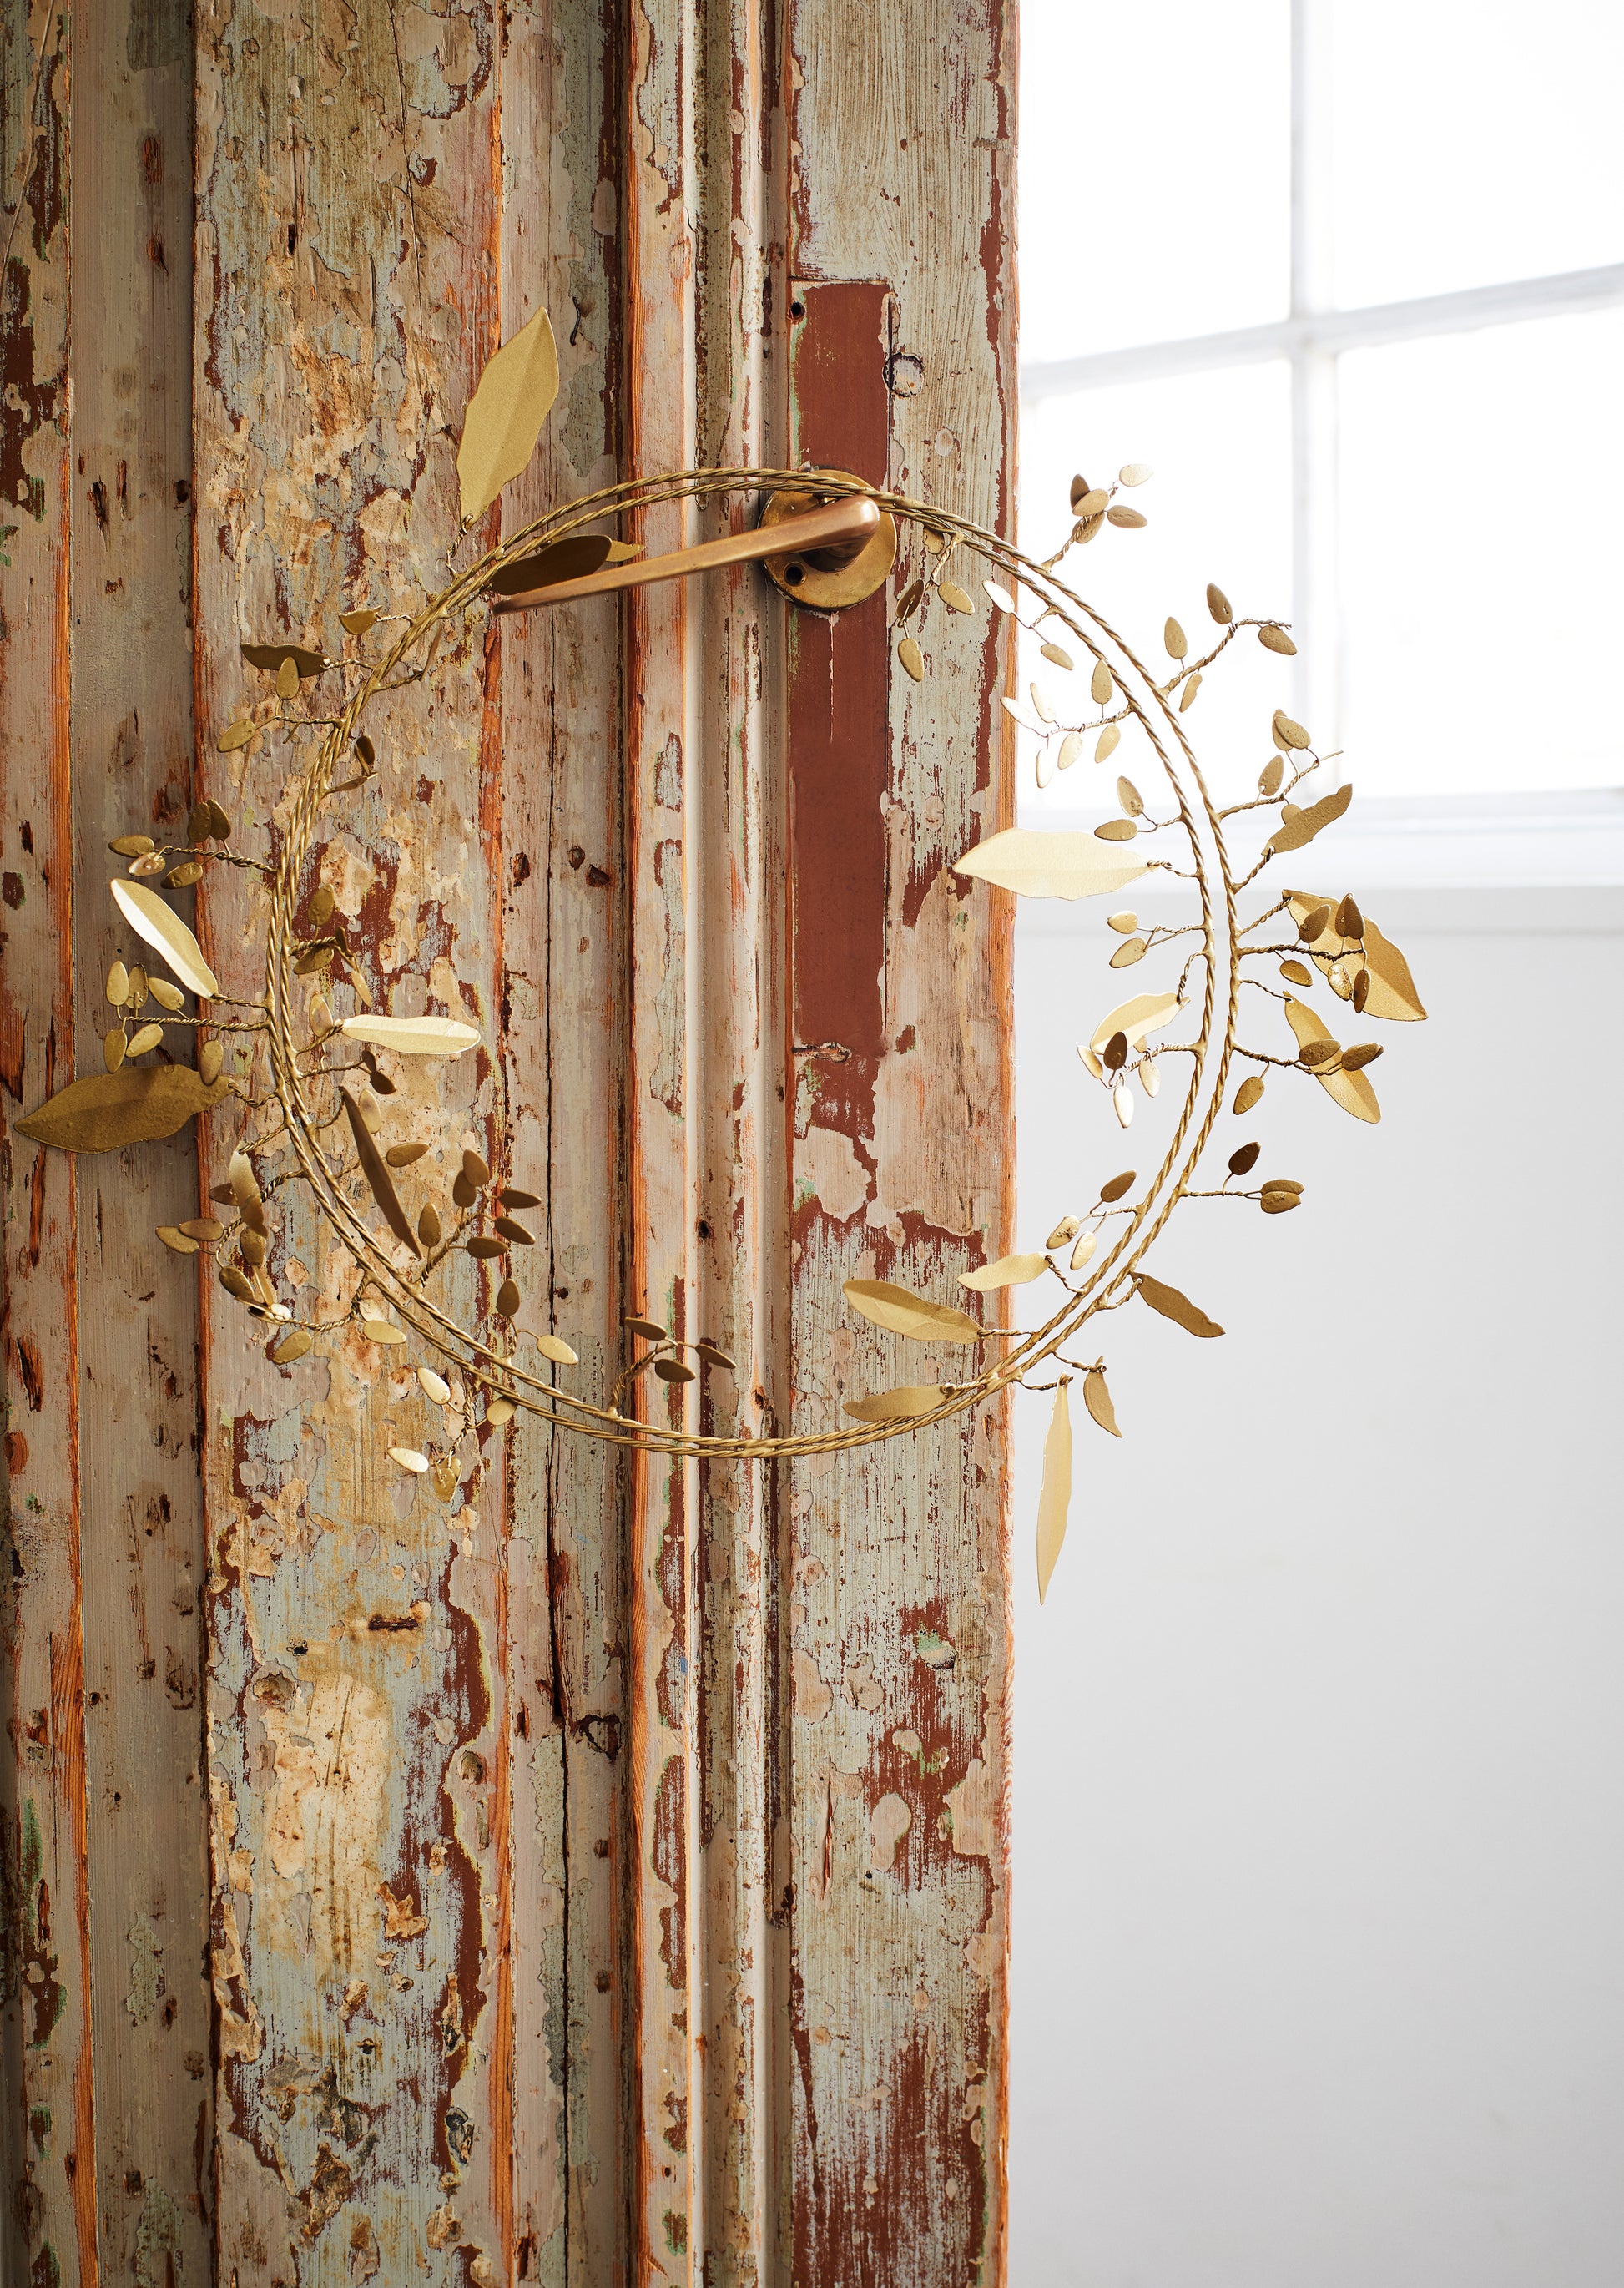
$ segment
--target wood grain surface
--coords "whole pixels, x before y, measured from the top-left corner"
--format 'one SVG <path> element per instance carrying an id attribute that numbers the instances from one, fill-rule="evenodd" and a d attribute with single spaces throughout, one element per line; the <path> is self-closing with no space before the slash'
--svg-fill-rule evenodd
<path id="1" fill-rule="evenodd" d="M 401 1358 L 357 1339 L 283 1370 L 221 1289 L 154 1239 L 221 1177 L 238 1125 L 80 1166 L 15 1139 L 9 1123 L 100 1056 L 112 834 L 166 825 L 209 794 L 250 851 L 275 842 L 297 741 L 218 752 L 219 727 L 266 691 L 243 641 L 340 645 L 339 610 L 421 596 L 448 577 L 461 412 L 484 360 L 543 304 L 558 334 L 562 389 L 536 458 L 466 546 L 618 478 L 696 464 L 836 465 L 1008 529 L 1014 462 L 1013 28 L 1003 0 L 550 0 L 545 4 L 143 0 L 51 9 L 4 0 L 0 814 L 9 1577 L 4 1585 L 4 2280 L 354 2288 L 360 2283 L 992 2284 L 1003 2277 L 1008 1642 L 1002 1425 L 998 1416 L 780 1472 L 627 1457 L 524 1423 L 483 1434 L 448 1497 L 387 1460 L 431 1426 Z M 441 1138 L 401 1189 L 442 1201 L 463 1143 L 537 1196 L 519 1322 L 574 1346 L 581 1389 L 604 1392 L 627 1358 L 626 1311 L 723 1344 L 737 1370 L 638 1392 L 675 1426 L 808 1430 L 891 1372 L 891 1353 L 839 1295 L 849 1275 L 940 1286 L 1006 1243 L 1010 1205 L 1010 944 L 944 862 L 1010 814 L 998 697 L 1010 664 L 985 624 L 937 615 L 923 685 L 897 671 L 890 621 L 923 559 L 908 530 L 891 589 L 835 621 L 791 612 L 755 568 L 456 631 L 372 725 L 379 770 L 331 819 L 301 888 L 331 887 L 376 1006 L 465 1015 L 495 1052 L 397 1073 L 387 1139 Z M 270 1151 L 262 1158 L 279 1276 L 331 1308 L 357 1274 Z M 211 876 L 196 923 L 227 995 L 258 989 L 261 912 L 247 878 Z M 646 511 L 619 536 L 657 552 L 754 520 L 749 498 Z M 227 1069 L 262 1086 L 265 1063 L 239 1043 Z"/>

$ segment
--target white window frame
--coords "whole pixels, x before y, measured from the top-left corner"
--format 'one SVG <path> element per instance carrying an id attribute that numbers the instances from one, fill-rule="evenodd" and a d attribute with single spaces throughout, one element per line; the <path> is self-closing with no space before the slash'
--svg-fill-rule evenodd
<path id="1" fill-rule="evenodd" d="M 1327 0 L 1291 0 L 1289 308 L 1278 322 L 1021 366 L 1022 407 L 1096 388 L 1284 360 L 1292 377 L 1292 623 L 1300 645 L 1294 670 L 1294 703 L 1301 719 L 1328 728 L 1327 747 L 1342 746 L 1338 577 L 1338 361 L 1344 352 L 1624 305 L 1624 262 L 1360 307 L 1334 306 L 1331 274 L 1330 9 Z M 1462 851 L 1445 855 L 1452 819 L 1470 838 L 1482 819 L 1496 843 L 1496 878 L 1502 878 L 1509 811 L 1567 821 L 1562 831 L 1575 847 L 1553 878 L 1624 883 L 1624 821 L 1618 795 L 1603 790 L 1593 797 L 1439 798 L 1381 804 L 1396 828 L 1427 822 L 1428 866 L 1466 880 L 1480 878 L 1477 859 Z"/>

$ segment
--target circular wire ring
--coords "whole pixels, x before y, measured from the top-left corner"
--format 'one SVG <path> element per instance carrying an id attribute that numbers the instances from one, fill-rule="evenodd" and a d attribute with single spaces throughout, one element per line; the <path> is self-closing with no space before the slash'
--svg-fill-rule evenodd
<path id="1" fill-rule="evenodd" d="M 418 612 L 331 723 L 296 794 L 271 891 L 267 975 L 273 1083 L 301 1170 L 327 1219 L 369 1280 L 425 1343 L 487 1389 L 557 1426 L 614 1445 L 677 1457 L 771 1460 L 860 1448 L 949 1419 L 994 1398 L 1058 1351 L 1094 1314 L 1129 1299 L 1134 1274 L 1187 1188 L 1219 1113 L 1234 1045 L 1240 978 L 1234 887 L 1220 822 L 1177 714 L 1129 647 L 1058 573 L 993 533 L 935 505 L 819 472 L 820 492 L 866 494 L 897 520 L 927 528 L 947 548 L 963 548 L 1031 594 L 1097 661 L 1103 660 L 1162 766 L 1189 840 L 1200 908 L 1203 1004 L 1189 1084 L 1168 1149 L 1113 1247 L 1060 1308 L 969 1382 L 943 1387 L 942 1402 L 923 1413 L 800 1435 L 729 1436 L 673 1431 L 597 1406 L 519 1364 L 456 1322 L 403 1275 L 339 1188 L 318 1136 L 294 1039 L 290 989 L 297 950 L 293 925 L 299 881 L 336 770 L 360 731 L 364 711 L 393 673 L 446 620 L 476 600 L 496 569 L 602 519 L 672 502 L 806 489 L 806 471 L 699 468 L 611 487 L 550 512 L 480 558 Z M 1214 1037 L 1221 998 L 1224 1021 Z"/>

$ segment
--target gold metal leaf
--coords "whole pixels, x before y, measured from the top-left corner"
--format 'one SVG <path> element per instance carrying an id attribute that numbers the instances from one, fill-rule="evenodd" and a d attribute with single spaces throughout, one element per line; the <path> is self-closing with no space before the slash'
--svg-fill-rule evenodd
<path id="1" fill-rule="evenodd" d="M 1080 1227 L 1078 1218 L 1067 1214 L 1051 1231 L 1044 1243 L 1046 1250 L 1053 1250 L 1061 1247 L 1074 1236 Z"/>
<path id="2" fill-rule="evenodd" d="M 506 1397 L 497 1396 L 487 1400 L 485 1410 L 485 1420 L 487 1425 L 494 1427 L 503 1426 L 514 1418 L 517 1410 L 513 1402 Z"/>
<path id="3" fill-rule="evenodd" d="M 1094 1368 L 1085 1376 L 1083 1388 L 1084 1402 L 1090 1416 L 1100 1427 L 1114 1436 L 1121 1437 L 1104 1372 Z"/>
<path id="4" fill-rule="evenodd" d="M 296 1328 L 273 1347 L 271 1356 L 273 1362 L 282 1366 L 290 1365 L 305 1356 L 312 1350 L 313 1339 L 309 1331 Z"/>
<path id="5" fill-rule="evenodd" d="M 546 311 L 541 308 L 516 336 L 502 346 L 485 366 L 467 409 L 457 459 L 463 523 L 467 526 L 490 505 L 505 483 L 523 471 L 532 458 L 543 422 L 558 394 L 559 377 L 556 343 Z"/>
<path id="6" fill-rule="evenodd" d="M 1110 893 L 1141 877 L 1148 869 L 1143 862 L 1118 860 L 1098 847 L 1094 838 L 1082 833 L 1042 831 L 1016 828 L 1005 830 L 972 846 L 955 865 L 955 870 L 994 884 L 1024 896 L 1074 899 Z"/>
<path id="7" fill-rule="evenodd" d="M 115 878 L 109 885 L 115 902 L 139 935 L 157 950 L 183 985 L 201 997 L 218 997 L 219 986 L 194 933 L 159 894 L 138 884 Z"/>
<path id="8" fill-rule="evenodd" d="M 1083 743 L 1081 733 L 1073 730 L 1065 734 L 1061 741 L 1057 759 L 1057 769 L 1063 770 L 1070 768 L 1074 763 L 1081 753 Z"/>
<path id="9" fill-rule="evenodd" d="M 167 981 L 154 979 L 150 981 L 149 989 L 153 997 L 166 1010 L 171 1013 L 180 1010 L 183 1005 L 184 997 L 180 989 Z"/>
<path id="10" fill-rule="evenodd" d="M 1279 791 L 1284 779 L 1286 765 L 1282 756 L 1277 753 L 1264 767 L 1258 780 L 1259 792 L 1266 798 L 1271 799 Z"/>
<path id="11" fill-rule="evenodd" d="M 244 719 L 232 722 L 219 735 L 217 740 L 217 751 L 222 753 L 228 753 L 244 747 L 256 735 L 257 726 L 250 720 Z"/>
<path id="12" fill-rule="evenodd" d="M 1110 495 L 1104 489 L 1093 488 L 1074 499 L 1072 504 L 1073 513 L 1079 521 L 1087 521 L 1106 511 Z"/>
<path id="13" fill-rule="evenodd" d="M 1073 1441 L 1066 1381 L 1061 1380 L 1045 1442 L 1037 1524 L 1036 1555 L 1040 1603 L 1043 1601 L 1066 1536 L 1073 1474 Z"/>
<path id="14" fill-rule="evenodd" d="M 493 1259 L 504 1256 L 508 1251 L 506 1241 L 486 1235 L 473 1235 L 466 1241 L 467 1252 L 479 1261 Z"/>
<path id="15" fill-rule="evenodd" d="M 1193 1335 L 1206 1339 L 1222 1335 L 1224 1331 L 1181 1291 L 1139 1272 L 1134 1274 L 1138 1294 L 1150 1307 Z"/>
<path id="16" fill-rule="evenodd" d="M 1352 1116 L 1374 1124 L 1381 1119 L 1379 1103 L 1373 1088 L 1361 1072 L 1338 1069 L 1315 1071 L 1314 1076 L 1338 1104 Z M 1285 1002 L 1286 1013 L 1297 1040 L 1300 1053 L 1332 1041 L 1317 1013 L 1307 1005 L 1287 996 Z"/>
<path id="17" fill-rule="evenodd" d="M 1120 934 L 1131 934 L 1138 928 L 1137 913 L 1130 910 L 1121 910 L 1107 917 L 1107 926 Z"/>
<path id="18" fill-rule="evenodd" d="M 1164 627 L 1164 645 L 1169 655 L 1176 661 L 1181 661 L 1186 656 L 1188 648 L 1187 638 L 1180 624 L 1176 618 L 1169 616 Z"/>
<path id="19" fill-rule="evenodd" d="M 662 1341 L 669 1339 L 667 1329 L 659 1323 L 640 1315 L 629 1315 L 624 1317 L 622 1324 L 628 1332 L 649 1341 Z"/>
<path id="20" fill-rule="evenodd" d="M 534 1235 L 515 1219 L 506 1215 L 499 1215 L 495 1219 L 494 1228 L 503 1237 L 516 1244 L 527 1246 L 534 1243 Z"/>
<path id="21" fill-rule="evenodd" d="M 897 645 L 897 655 L 899 663 L 909 677 L 916 682 L 923 681 L 925 672 L 925 665 L 919 645 L 912 637 L 906 637 Z"/>
<path id="22" fill-rule="evenodd" d="M 1068 1267 L 1073 1272 L 1082 1269 L 1091 1258 L 1097 1245 L 1098 1233 L 1095 1227 L 1084 1229 L 1078 1237 L 1073 1250 Z"/>
<path id="23" fill-rule="evenodd" d="M 717 1344 L 707 1338 L 701 1338 L 693 1347 L 695 1353 L 706 1364 L 724 1371 L 732 1372 L 736 1370 L 736 1363 L 733 1357 Z"/>
<path id="24" fill-rule="evenodd" d="M 912 1339 L 959 1345 L 977 1343 L 984 1331 L 971 1316 L 952 1307 L 936 1303 L 901 1286 L 880 1281 L 847 1280 L 842 1291 L 857 1311 L 875 1323 Z"/>
<path id="25" fill-rule="evenodd" d="M 290 653 L 283 658 L 277 672 L 275 687 L 279 698 L 287 701 L 297 696 L 299 684 L 299 673 L 297 663 Z"/>
<path id="26" fill-rule="evenodd" d="M 376 610 L 369 608 L 358 608 L 339 615 L 340 624 L 348 632 L 356 636 L 363 635 L 376 624 L 380 616 Z"/>
<path id="27" fill-rule="evenodd" d="M 495 1302 L 495 1307 L 498 1315 L 510 1319 L 515 1315 L 520 1307 L 522 1297 L 517 1283 L 511 1277 L 504 1278 L 498 1289 Z"/>
<path id="28" fill-rule="evenodd" d="M 279 695 L 290 697 L 297 689 L 297 679 L 319 677 L 332 664 L 323 655 L 307 647 L 286 642 L 268 644 L 242 644 L 240 650 L 246 663 L 276 676 Z M 290 689 L 284 689 L 283 671 L 290 661 L 297 679 Z"/>
<path id="29" fill-rule="evenodd" d="M 1120 528 L 1145 528 L 1149 520 L 1141 512 L 1127 505 L 1114 504 L 1106 511 L 1106 521 Z"/>
<path id="30" fill-rule="evenodd" d="M 115 1026 L 107 1032 L 103 1040 L 104 1063 L 108 1073 L 117 1072 L 124 1063 L 127 1049 L 126 1036 L 122 1027 Z"/>
<path id="31" fill-rule="evenodd" d="M 167 1226 L 156 1227 L 156 1235 L 174 1251 L 184 1254 L 196 1254 L 199 1251 L 199 1242 L 178 1227 Z"/>
<path id="32" fill-rule="evenodd" d="M 1110 957 L 1109 965 L 1116 970 L 1137 964 L 1147 951 L 1147 942 L 1144 936 L 1135 935 L 1118 946 Z"/>
<path id="33" fill-rule="evenodd" d="M 956 613 L 970 613 L 974 608 L 972 598 L 956 583 L 943 581 L 938 584 L 937 592 L 942 602 Z"/>
<path id="34" fill-rule="evenodd" d="M 1143 798 L 1134 783 L 1125 776 L 1118 778 L 1117 791 L 1121 810 L 1130 817 L 1137 818 L 1143 814 L 1145 807 Z"/>
<path id="35" fill-rule="evenodd" d="M 1136 1171 L 1129 1170 L 1114 1176 L 1101 1186 L 1098 1196 L 1101 1202 L 1107 1205 L 1113 1204 L 1130 1190 L 1136 1180 Z"/>
<path id="36" fill-rule="evenodd" d="M 458 1055 L 477 1045 L 480 1037 L 478 1029 L 461 1021 L 432 1015 L 412 1018 L 396 1018 L 368 1013 L 345 1018 L 341 1029 L 346 1037 L 406 1055 L 445 1058 Z"/>
<path id="37" fill-rule="evenodd" d="M 1329 795 L 1301 809 L 1273 833 L 1267 846 L 1275 854 L 1300 848 L 1346 813 L 1352 799 L 1353 788 L 1350 782 Z"/>
<path id="38" fill-rule="evenodd" d="M 346 1114 L 362 1173 L 392 1231 L 416 1259 L 420 1254 L 417 1240 L 396 1192 L 389 1172 L 358 1104 L 348 1090 L 341 1088 L 340 1098 Z"/>
<path id="39" fill-rule="evenodd" d="M 1284 630 L 1276 624 L 1266 624 L 1258 630 L 1260 644 L 1272 652 L 1286 656 L 1295 656 L 1296 652 L 1295 642 Z"/>
<path id="40" fill-rule="evenodd" d="M 1285 981 L 1299 987 L 1311 986 L 1312 973 L 1304 963 L 1293 959 L 1287 959 L 1280 964 L 1279 973 Z"/>
<path id="41" fill-rule="evenodd" d="M 389 1348 L 404 1345 L 407 1339 L 406 1331 L 392 1322 L 376 1315 L 363 1315 L 360 1321 L 360 1332 L 368 1340 Z"/>
<path id="42" fill-rule="evenodd" d="M 1099 660 L 1095 663 L 1090 679 L 1090 695 L 1096 703 L 1104 706 L 1109 702 L 1113 694 L 1114 685 L 1111 670 L 1105 661 Z"/>
<path id="43" fill-rule="evenodd" d="M 1042 656 L 1053 665 L 1064 671 L 1072 671 L 1074 667 L 1074 662 L 1071 655 L 1062 647 L 1051 641 L 1044 641 L 1040 647 Z"/>
<path id="44" fill-rule="evenodd" d="M 1244 1116 L 1255 1108 L 1264 1096 L 1265 1084 L 1260 1076 L 1249 1076 L 1241 1082 L 1237 1091 L 1232 1108 L 1235 1116 Z"/>
<path id="45" fill-rule="evenodd" d="M 1136 463 L 1124 465 L 1119 472 L 1119 481 L 1125 487 L 1132 489 L 1140 487 L 1153 476 L 1153 467 L 1147 464 Z"/>
<path id="46" fill-rule="evenodd" d="M 116 1071 L 90 1076 L 68 1084 L 28 1117 L 15 1124 L 18 1132 L 40 1144 L 77 1152 L 97 1153 L 172 1136 L 197 1114 L 216 1105 L 228 1092 L 224 1080 L 206 1087 L 194 1069 L 178 1065 L 133 1069 L 126 1066 Z"/>
<path id="47" fill-rule="evenodd" d="M 654 1371 L 656 1378 L 669 1384 L 681 1385 L 695 1380 L 695 1371 L 684 1362 L 673 1356 L 662 1355 L 654 1360 Z"/>
<path id="48" fill-rule="evenodd" d="M 974 1291 L 988 1292 L 1011 1286 L 1029 1283 L 1042 1275 L 1050 1267 L 1048 1255 L 1039 1252 L 1029 1252 L 1007 1256 L 986 1266 L 958 1275 L 959 1284 Z"/>
<path id="49" fill-rule="evenodd" d="M 418 1237 L 424 1248 L 432 1249 L 439 1244 L 442 1235 L 442 1229 L 440 1219 L 432 1203 L 425 1203 L 420 1212 L 417 1227 Z"/>
<path id="50" fill-rule="evenodd" d="M 491 573 L 487 584 L 494 593 L 518 594 L 590 576 L 609 560 L 613 544 L 608 536 L 598 534 L 573 535 Z"/>
<path id="51" fill-rule="evenodd" d="M 1232 620 L 1232 608 L 1224 592 L 1215 584 L 1208 583 L 1206 592 L 1206 600 L 1210 616 L 1218 625 L 1229 625 Z"/>
<path id="52" fill-rule="evenodd" d="M 203 867 L 196 861 L 186 861 L 170 869 L 165 878 L 171 888 L 184 888 L 193 886 L 202 878 Z"/>
<path id="53" fill-rule="evenodd" d="M 1183 687 L 1178 704 L 1179 712 L 1186 711 L 1193 703 L 1201 687 L 1202 679 L 1200 672 L 1192 672 L 1187 679 Z"/>
<path id="54" fill-rule="evenodd" d="M 477 1192 L 488 1187 L 491 1180 L 491 1171 L 483 1157 L 470 1148 L 463 1151 L 460 1172 L 469 1185 Z"/>
<path id="55" fill-rule="evenodd" d="M 551 1333 L 542 1333 L 535 1337 L 536 1347 L 543 1355 L 554 1362 L 566 1365 L 578 1363 L 578 1356 L 572 1347 L 559 1337 Z"/>
<path id="56" fill-rule="evenodd" d="M 1289 750 L 1306 750 L 1311 744 L 1310 736 L 1306 729 L 1278 709 L 1271 719 L 1271 729 L 1277 746 Z"/>
<path id="57" fill-rule="evenodd" d="M 1082 1061 L 1096 1079 L 1103 1076 L 1101 1053 L 1116 1033 L 1122 1033 L 1129 1050 L 1142 1049 L 1149 1034 L 1167 1026 L 1182 1005 L 1176 994 L 1137 996 L 1111 1013 L 1097 1028 L 1087 1047 L 1079 1050 Z"/>
<path id="58" fill-rule="evenodd" d="M 1119 727 L 1113 724 L 1108 724 L 1102 728 L 1095 750 L 1094 760 L 1097 763 L 1102 763 L 1109 758 L 1119 743 L 1121 735 Z"/>
<path id="59" fill-rule="evenodd" d="M 883 1423 L 907 1418 L 931 1411 L 941 1402 L 945 1393 L 937 1386 L 900 1386 L 844 1402 L 844 1412 L 854 1418 L 868 1423 Z"/>
<path id="60" fill-rule="evenodd" d="M 388 1147 L 384 1154 L 385 1164 L 392 1169 L 401 1169 L 413 1164 L 428 1152 L 430 1147 L 424 1142 L 407 1142 Z"/>
<path id="61" fill-rule="evenodd" d="M 158 1045 L 162 1037 L 162 1028 L 160 1023 L 149 1022 L 138 1029 L 129 1039 L 126 1054 L 131 1057 L 139 1057 Z"/>
<path id="62" fill-rule="evenodd" d="M 388 1450 L 390 1458 L 405 1472 L 416 1475 L 426 1474 L 431 1466 L 428 1458 L 418 1450 L 397 1445 Z"/>
<path id="63" fill-rule="evenodd" d="M 1094 830 L 1095 838 L 1107 842 L 1121 842 L 1134 839 L 1137 833 L 1137 826 L 1133 817 L 1108 819 Z M 1113 887 L 1120 886 L 1113 882 Z"/>

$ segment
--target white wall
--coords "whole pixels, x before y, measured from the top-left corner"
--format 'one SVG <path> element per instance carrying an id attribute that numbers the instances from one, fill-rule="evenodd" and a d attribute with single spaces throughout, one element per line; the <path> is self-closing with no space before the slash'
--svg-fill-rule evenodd
<path id="1" fill-rule="evenodd" d="M 1276 1074 L 1256 1116 L 1219 1126 L 1265 1141 L 1260 1172 L 1300 1177 L 1307 1203 L 1287 1219 L 1218 1203 L 1182 1206 L 1152 1265 L 1225 1323 L 1224 1341 L 1198 1343 L 1137 1306 L 1104 1323 L 1121 1445 L 1081 1418 L 1071 1533 L 1045 1608 L 1036 1604 L 1030 1545 L 1046 1399 L 1019 1402 L 1011 2169 L 1014 2288 L 1618 2288 L 1624 2274 L 1624 1513 L 1619 1487 L 1624 891 L 1406 890 L 1365 903 L 1409 955 L 1431 1022 L 1379 1028 L 1381 1127 L 1350 1121 L 1314 1086 Z M 1073 1053 L 1115 995 L 1095 915 L 1029 906 L 1018 930 L 1021 1246 L 1129 1161 L 1149 1167 L 1152 1122 L 1120 1138 Z"/>

